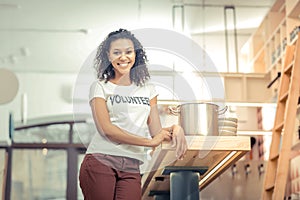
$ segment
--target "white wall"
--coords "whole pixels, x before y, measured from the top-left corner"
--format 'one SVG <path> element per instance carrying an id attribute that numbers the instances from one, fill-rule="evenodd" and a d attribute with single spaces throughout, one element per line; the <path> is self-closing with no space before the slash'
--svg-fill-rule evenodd
<path id="1" fill-rule="evenodd" d="M 73 86 L 74 86 L 77 74 L 63 73 L 54 73 L 50 74 L 44 73 L 16 73 L 19 81 L 19 90 L 14 100 L 9 103 L 4 105 L 0 105 L 0 141 L 8 141 L 9 117 L 9 112 L 13 113 L 15 121 L 21 121 L 21 116 L 22 94 L 27 93 L 27 118 L 29 119 L 47 116 L 65 114 L 71 114 L 73 110 L 72 99 Z"/>
<path id="2" fill-rule="evenodd" d="M 12 112 L 16 121 L 21 120 L 21 100 L 22 94 L 26 93 L 28 98 L 28 119 L 72 112 L 71 93 L 79 68 L 90 52 L 94 50 L 103 36 L 107 34 L 110 30 L 122 27 L 130 29 L 147 28 L 172 28 L 172 6 L 175 1 L 146 0 L 142 1 L 116 1 L 112 5 L 111 1 L 92 1 L 87 4 L 80 0 L 64 1 L 43 1 L 30 0 L 26 1 L 12 0 L 8 2 L 17 7 L 6 8 L 2 7 L 0 14 L 0 23 L 1 27 L 0 36 L 3 40 L 0 49 L 0 66 L 16 72 L 20 82 L 20 89 L 15 99 L 10 103 L 0 106 L 0 141 L 8 139 L 8 121 L 9 113 Z M 218 68 L 224 71 L 225 59 L 224 35 L 222 31 L 223 27 L 223 8 L 205 8 L 195 7 L 185 12 L 186 26 L 193 37 L 201 46 L 203 41 L 201 35 L 204 30 L 210 32 L 205 35 L 205 48 L 212 58 Z M 238 29 L 253 29 L 261 20 L 264 14 L 268 10 L 265 6 L 260 9 L 250 7 L 249 9 L 237 9 L 238 18 Z M 239 35 L 239 50 L 248 36 L 249 35 Z M 242 22 L 250 18 L 255 20 L 254 25 Z M 122 16 L 113 14 L 112 11 L 122 12 Z M 215 24 L 219 25 L 217 29 L 211 29 Z"/>

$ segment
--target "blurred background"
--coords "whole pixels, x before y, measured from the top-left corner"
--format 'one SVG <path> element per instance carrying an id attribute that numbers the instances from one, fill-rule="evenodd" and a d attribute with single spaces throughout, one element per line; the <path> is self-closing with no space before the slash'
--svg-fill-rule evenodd
<path id="1" fill-rule="evenodd" d="M 167 106 L 179 103 L 173 91 L 180 90 L 179 78 L 186 77 L 194 92 L 197 101 L 208 100 L 210 96 L 200 76 L 220 76 L 224 85 L 226 99 L 222 99 L 229 107 L 227 114 L 239 118 L 238 135 L 251 135 L 258 141 L 264 139 L 267 147 L 275 110 L 274 100 L 265 86 L 270 82 L 263 73 L 256 73 L 248 64 L 247 41 L 258 27 L 275 1 L 272 0 L 112 0 L 0 0 L 0 68 L 2 75 L 0 80 L 1 98 L 5 99 L 0 104 L 0 167 L 1 171 L 0 184 L 0 193 L 4 199 L 82 199 L 81 191 L 78 187 L 78 176 L 77 172 L 85 151 L 85 145 L 95 129 L 86 107 L 89 84 L 93 79 L 93 70 L 89 61 L 98 45 L 109 32 L 122 28 L 135 31 L 148 28 L 169 30 L 183 35 L 193 41 L 206 52 L 205 56 L 211 59 L 217 71 L 194 72 L 189 63 L 179 56 L 169 52 L 150 49 L 147 52 L 150 65 L 150 75 L 169 87 L 159 86 L 159 105 L 162 122 L 165 126 L 177 122 L 177 118 L 167 113 Z M 229 170 L 201 193 L 203 199 L 224 199 L 224 195 L 230 199 L 244 199 L 255 190 L 259 196 L 262 182 L 262 174 L 257 169 L 264 161 L 268 154 L 262 155 L 258 148 L 236 165 L 239 176 L 234 175 Z M 244 172 L 244 166 L 248 163 L 249 159 L 253 160 L 251 179 Z M 214 190 L 225 186 L 229 187 L 218 194 Z M 73 116 L 74 106 L 81 111 Z M 255 88 L 262 87 L 263 92 L 257 93 Z M 159 41 L 165 38 L 155 38 Z M 75 89 L 79 95 L 74 95 Z M 10 76 L 4 75 L 7 71 Z M 260 145 L 257 141 L 254 145 Z M 267 119 L 262 122 L 261 118 Z"/>

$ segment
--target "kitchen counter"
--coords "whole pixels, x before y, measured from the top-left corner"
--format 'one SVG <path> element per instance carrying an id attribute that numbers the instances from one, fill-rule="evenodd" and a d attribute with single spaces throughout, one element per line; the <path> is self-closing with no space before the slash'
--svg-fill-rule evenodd
<path id="1" fill-rule="evenodd" d="M 198 186 L 200 190 L 203 189 L 217 177 L 250 150 L 250 137 L 246 136 L 186 136 L 188 148 L 185 158 L 182 160 L 176 160 L 175 149 L 170 143 L 162 143 L 154 152 L 151 160 L 142 178 L 142 190 L 143 200 L 153 199 L 153 195 L 160 194 L 173 193 L 170 190 L 170 173 L 165 172 L 174 168 L 191 170 L 200 172 Z"/>

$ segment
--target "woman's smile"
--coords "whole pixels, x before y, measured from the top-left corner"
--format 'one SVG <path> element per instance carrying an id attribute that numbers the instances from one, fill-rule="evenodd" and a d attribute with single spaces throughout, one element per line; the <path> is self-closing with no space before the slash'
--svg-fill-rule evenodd
<path id="1" fill-rule="evenodd" d="M 119 63 L 117 64 L 121 67 L 125 67 L 124 68 L 128 66 L 130 63 L 131 62 L 126 62 L 128 63 Z"/>

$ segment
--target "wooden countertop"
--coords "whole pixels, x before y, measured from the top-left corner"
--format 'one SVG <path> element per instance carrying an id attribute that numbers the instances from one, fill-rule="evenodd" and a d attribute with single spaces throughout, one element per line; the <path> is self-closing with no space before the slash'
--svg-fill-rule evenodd
<path id="1" fill-rule="evenodd" d="M 142 178 L 142 188 L 143 200 L 152 199 L 154 198 L 149 195 L 150 191 L 169 191 L 170 183 L 169 175 L 162 175 L 163 167 L 170 166 L 207 166 L 208 168 L 207 172 L 200 176 L 199 189 L 203 189 L 218 176 L 250 150 L 250 137 L 246 136 L 186 136 L 188 146 L 188 150 L 186 156 L 183 160 L 176 160 L 175 149 L 170 143 L 163 143 L 156 149 L 148 166 Z"/>

